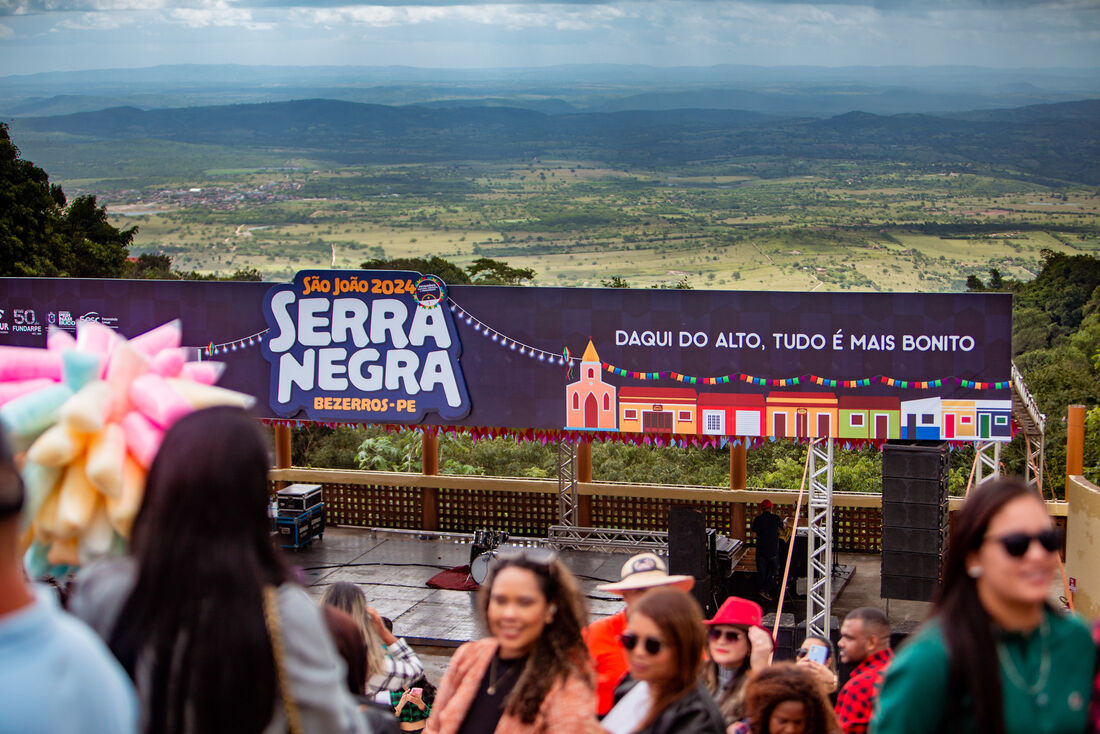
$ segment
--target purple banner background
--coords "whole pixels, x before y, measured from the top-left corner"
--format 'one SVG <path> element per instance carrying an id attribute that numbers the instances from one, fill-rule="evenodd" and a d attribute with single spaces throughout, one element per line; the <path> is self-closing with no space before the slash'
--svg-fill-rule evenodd
<path id="1" fill-rule="evenodd" d="M 915 382 L 953 377 L 988 382 L 1009 379 L 1011 351 L 1011 296 L 1003 294 L 798 293 L 452 286 L 448 295 L 459 309 L 509 339 L 558 355 L 567 347 L 575 359 L 582 356 L 591 337 L 602 361 L 628 371 L 681 373 L 702 378 L 741 372 L 765 378 L 784 378 L 810 374 L 841 380 L 883 375 Z M 175 318 L 182 319 L 184 345 L 199 347 L 233 342 L 266 329 L 261 305 L 270 283 L 248 283 L 0 278 L 0 344 L 44 347 L 47 325 L 92 314 L 131 337 Z M 566 426 L 566 386 L 578 379 L 578 370 L 523 355 L 502 340 L 494 341 L 456 312 L 462 365 L 472 405 L 469 416 L 453 424 L 560 430 Z M 268 406 L 269 368 L 256 345 L 212 357 L 229 365 L 220 385 L 256 395 L 259 416 L 273 417 Z M 878 383 L 853 390 L 804 384 L 778 391 L 830 392 L 837 395 L 894 396 L 904 401 L 928 397 L 1008 400 L 1009 390 L 968 390 L 951 382 L 938 389 L 902 389 Z M 616 388 L 693 388 L 699 392 L 772 394 L 777 388 L 738 383 L 690 386 L 670 379 L 643 381 L 604 373 L 601 379 Z M 902 335 L 970 335 L 976 344 L 969 352 L 905 352 L 900 349 Z M 616 346 L 616 331 L 672 331 L 673 347 Z M 824 335 L 830 346 L 823 351 L 775 349 L 774 332 Z M 719 332 L 759 333 L 766 349 L 725 349 L 712 346 Z M 895 335 L 895 350 L 849 350 L 851 335 Z M 707 333 L 711 346 L 678 348 L 679 331 Z M 841 332 L 844 350 L 831 350 L 833 336 Z M 27 330 L 28 311 L 40 328 Z M 429 415 L 425 423 L 440 423 L 437 416 Z"/>

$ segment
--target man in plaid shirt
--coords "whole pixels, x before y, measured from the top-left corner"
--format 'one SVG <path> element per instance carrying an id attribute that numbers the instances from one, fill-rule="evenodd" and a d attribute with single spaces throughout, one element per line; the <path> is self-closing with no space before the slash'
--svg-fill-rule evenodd
<path id="1" fill-rule="evenodd" d="M 841 636 L 838 644 L 841 661 L 848 664 L 857 664 L 838 696 L 835 711 L 844 734 L 865 734 L 868 730 L 885 671 L 893 657 L 893 652 L 890 648 L 890 624 L 884 613 L 877 608 L 866 607 L 855 610 L 848 614 L 841 627 Z"/>

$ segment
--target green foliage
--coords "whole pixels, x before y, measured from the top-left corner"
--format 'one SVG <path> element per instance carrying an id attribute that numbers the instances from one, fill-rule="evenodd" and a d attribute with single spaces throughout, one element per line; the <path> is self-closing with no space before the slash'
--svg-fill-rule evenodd
<path id="1" fill-rule="evenodd" d="M 618 275 L 613 275 L 607 279 L 601 279 L 600 282 L 601 287 L 608 288 L 629 288 L 630 286 L 629 282 L 624 278 Z"/>
<path id="2" fill-rule="evenodd" d="M 65 208 L 66 198 L 60 186 L 50 185 L 47 173 L 22 157 L 8 134 L 8 127 L 0 122 L 0 276 L 118 277 L 122 275 L 128 249 L 136 233 L 136 226 L 122 231 L 109 224 L 105 207 L 98 206 L 94 196 L 80 196 Z"/>
<path id="3" fill-rule="evenodd" d="M 480 285 L 521 285 L 534 279 L 536 274 L 534 270 L 529 268 L 513 268 L 503 262 L 483 257 L 477 259 L 466 269 L 472 283 Z"/>
<path id="4" fill-rule="evenodd" d="M 449 285 L 471 284 L 471 280 L 469 276 L 461 267 L 438 256 L 431 256 L 427 258 L 376 258 L 363 262 L 360 267 L 367 270 L 409 270 L 421 273 L 435 275 Z"/>
<path id="5" fill-rule="evenodd" d="M 1086 439 L 1084 447 L 1084 476 L 1094 484 L 1100 485 L 1100 405 L 1087 411 L 1085 421 L 1085 433 Z"/>

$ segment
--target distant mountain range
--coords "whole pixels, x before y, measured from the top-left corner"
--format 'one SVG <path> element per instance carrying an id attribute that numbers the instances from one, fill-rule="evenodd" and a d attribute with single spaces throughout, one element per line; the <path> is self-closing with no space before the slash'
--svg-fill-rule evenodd
<path id="1" fill-rule="evenodd" d="M 13 133 L 61 133 L 88 141 L 146 139 L 253 149 L 296 151 L 304 155 L 348 163 L 428 162 L 454 160 L 527 160 L 536 157 L 605 161 L 616 165 L 668 167 L 694 162 L 745 159 L 751 157 L 907 161 L 924 164 L 985 166 L 1035 181 L 1100 184 L 1100 99 L 941 116 L 916 114 L 882 115 L 854 111 L 825 119 L 782 117 L 747 111 L 704 109 L 555 114 L 511 107 L 387 106 L 318 99 L 288 102 L 151 110 L 123 107 L 58 116 L 19 118 L 12 122 Z"/>
<path id="2" fill-rule="evenodd" d="M 408 67 L 281 67 L 225 65 L 175 65 L 150 68 L 48 73 L 0 77 L 0 117 L 57 115 L 123 106 L 151 109 L 288 101 L 314 98 L 385 105 L 516 107 L 551 114 L 694 108 L 744 110 L 785 116 L 828 117 L 855 110 L 878 114 L 958 112 L 1100 98 L 1100 74 L 1094 69 L 993 69 L 974 67 L 762 67 L 738 65 L 669 68 L 638 65 L 574 65 L 504 69 L 427 69 Z"/>

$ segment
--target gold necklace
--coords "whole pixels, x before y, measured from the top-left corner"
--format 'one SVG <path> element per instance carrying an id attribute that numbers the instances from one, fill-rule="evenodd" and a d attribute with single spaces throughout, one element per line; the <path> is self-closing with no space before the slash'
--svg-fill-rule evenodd
<path id="1" fill-rule="evenodd" d="M 998 641 L 997 646 L 998 656 L 1007 676 L 1016 688 L 1035 698 L 1040 705 L 1045 705 L 1048 697 L 1044 690 L 1047 683 L 1051 667 L 1051 658 L 1048 639 L 1050 634 L 1049 623 L 1045 615 L 1041 619 L 1039 630 L 1040 646 L 1040 665 L 1038 677 L 1034 684 L 1028 684 L 1012 660 L 1003 641 Z"/>
<path id="2" fill-rule="evenodd" d="M 488 695 L 492 696 L 496 694 L 498 685 L 512 673 L 516 666 L 510 667 L 498 677 L 497 672 L 498 655 L 494 654 L 490 664 L 489 675 L 489 684 L 486 691 Z"/>

